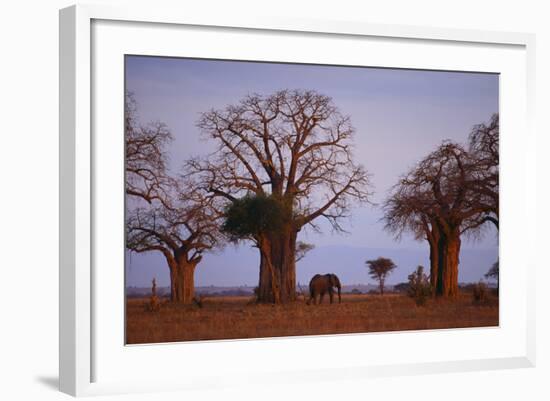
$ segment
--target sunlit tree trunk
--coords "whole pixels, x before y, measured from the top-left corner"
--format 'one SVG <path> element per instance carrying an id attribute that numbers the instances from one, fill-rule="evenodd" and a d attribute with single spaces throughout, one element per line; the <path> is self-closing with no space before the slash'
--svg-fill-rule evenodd
<path id="1" fill-rule="evenodd" d="M 171 262 L 170 269 L 171 291 L 170 298 L 172 303 L 187 304 L 192 304 L 195 295 L 194 286 L 194 274 L 197 263 L 181 259 L 182 260 Z"/>
<path id="2" fill-rule="evenodd" d="M 263 245 L 260 246 L 260 272 L 258 292 L 258 301 L 266 303 L 273 302 L 287 303 L 296 300 L 296 265 L 295 260 L 296 249 L 297 231 L 289 225 L 283 232 L 275 235 L 270 235 L 263 238 Z"/>
<path id="3" fill-rule="evenodd" d="M 442 234 L 439 242 L 438 253 L 439 266 L 438 279 L 436 290 L 436 295 L 446 297 L 454 297 L 458 296 L 458 273 L 459 257 L 461 244 L 460 235 L 458 229 Z"/>
<path id="4" fill-rule="evenodd" d="M 263 252 L 260 251 L 260 257 L 259 280 L 257 296 L 257 301 L 260 303 L 273 303 L 272 279 L 272 275 L 270 270 L 268 267 L 266 257 Z"/>
<path id="5" fill-rule="evenodd" d="M 280 298 L 282 303 L 286 303 L 294 301 L 296 297 L 296 270 L 295 265 L 297 232 L 293 229 L 291 225 L 287 225 L 282 233 L 272 238 L 273 247 L 272 248 L 272 257 L 275 269 L 279 272 L 280 282 Z"/>
<path id="6" fill-rule="evenodd" d="M 260 235 L 258 239 L 258 245 L 260 252 L 260 278 L 258 292 L 258 302 L 263 303 L 281 303 L 280 281 L 281 282 L 280 270 L 274 262 L 273 256 L 276 253 L 273 248 L 273 241 L 266 235 Z"/>

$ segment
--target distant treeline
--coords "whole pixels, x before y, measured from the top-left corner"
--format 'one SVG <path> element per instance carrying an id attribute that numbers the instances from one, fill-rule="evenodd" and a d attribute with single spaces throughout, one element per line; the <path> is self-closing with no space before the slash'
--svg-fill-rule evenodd
<path id="1" fill-rule="evenodd" d="M 253 296 L 255 287 L 251 286 L 225 287 L 208 286 L 206 287 L 196 287 L 196 294 L 201 295 L 215 297 L 242 296 Z M 346 285 L 342 286 L 342 294 L 371 294 L 378 293 L 378 286 L 370 284 L 357 284 L 355 285 Z M 130 286 L 126 288 L 126 296 L 129 298 L 141 298 L 151 296 L 151 288 Z M 394 285 L 386 285 L 385 293 L 406 293 L 408 288 L 408 283 L 399 283 Z M 170 287 L 158 287 L 156 291 L 158 296 L 163 297 L 170 297 Z M 475 283 L 460 283 L 459 288 L 466 291 L 471 290 Z M 307 285 L 302 285 L 296 288 L 297 293 L 302 290 L 307 291 Z M 489 288 L 496 288 L 496 283 L 487 283 Z"/>

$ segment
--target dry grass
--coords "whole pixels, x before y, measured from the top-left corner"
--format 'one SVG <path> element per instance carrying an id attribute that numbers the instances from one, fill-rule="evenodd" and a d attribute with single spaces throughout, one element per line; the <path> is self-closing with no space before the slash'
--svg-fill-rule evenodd
<path id="1" fill-rule="evenodd" d="M 481 306 L 472 304 L 472 294 L 460 294 L 458 301 L 434 300 L 430 299 L 424 307 L 417 307 L 412 299 L 403 295 L 386 294 L 382 297 L 378 295 L 343 295 L 341 304 L 328 304 L 325 298 L 325 304 L 308 306 L 302 301 L 282 306 L 252 304 L 249 297 L 230 297 L 204 298 L 201 309 L 196 306 L 181 306 L 166 304 L 156 313 L 147 312 L 144 306 L 150 299 L 127 299 L 127 343 L 131 344 L 199 340 L 229 339 L 349 333 L 451 328 L 498 326 L 498 298 L 492 297 L 486 305 Z"/>

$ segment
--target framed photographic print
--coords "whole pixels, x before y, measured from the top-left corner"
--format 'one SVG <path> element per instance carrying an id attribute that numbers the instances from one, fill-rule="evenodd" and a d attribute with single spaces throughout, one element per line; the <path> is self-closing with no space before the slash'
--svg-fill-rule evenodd
<path id="1" fill-rule="evenodd" d="M 530 366 L 534 363 L 534 302 L 529 234 L 535 211 L 530 199 L 534 192 L 534 135 L 531 131 L 534 39 L 531 35 L 267 18 L 242 21 L 148 10 L 77 6 L 60 11 L 61 237 L 60 288 L 60 388 L 73 395 L 176 389 L 195 389 L 276 380 L 335 378 Z M 342 349 L 338 359 L 327 359 L 324 349 Z M 155 365 L 154 373 L 140 368 Z"/>

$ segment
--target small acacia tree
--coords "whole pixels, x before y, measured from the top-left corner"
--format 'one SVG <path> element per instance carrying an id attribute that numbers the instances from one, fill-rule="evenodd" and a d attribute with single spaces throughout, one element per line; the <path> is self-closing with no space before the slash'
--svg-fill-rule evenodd
<path id="1" fill-rule="evenodd" d="M 370 277 L 377 280 L 379 284 L 379 289 L 380 295 L 384 294 L 385 281 L 388 275 L 397 267 L 391 259 L 382 257 L 372 260 L 368 260 L 364 263 L 367 265 Z"/>

